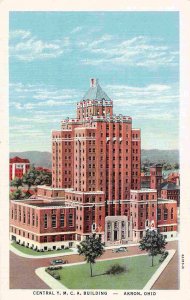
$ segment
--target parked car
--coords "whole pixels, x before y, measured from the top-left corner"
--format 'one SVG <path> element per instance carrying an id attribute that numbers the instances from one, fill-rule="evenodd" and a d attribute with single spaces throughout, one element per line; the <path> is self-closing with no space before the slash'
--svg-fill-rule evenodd
<path id="1" fill-rule="evenodd" d="M 50 263 L 52 264 L 50 265 L 64 264 L 68 263 L 68 261 L 67 260 L 57 259 L 56 260 L 52 260 Z"/>
<path id="2" fill-rule="evenodd" d="M 118 247 L 120 248 L 116 248 L 111 251 L 115 253 L 123 252 L 127 252 L 128 251 L 127 247 Z"/>

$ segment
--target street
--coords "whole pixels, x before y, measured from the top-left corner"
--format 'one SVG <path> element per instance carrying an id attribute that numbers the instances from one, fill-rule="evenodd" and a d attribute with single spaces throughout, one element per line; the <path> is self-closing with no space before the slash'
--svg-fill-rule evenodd
<path id="1" fill-rule="evenodd" d="M 49 266 L 50 262 L 53 258 L 37 258 L 31 259 L 22 257 L 10 252 L 10 289 L 50 289 L 35 273 L 35 269 L 42 267 Z M 179 289 L 178 278 L 178 242 L 176 241 L 168 242 L 167 249 L 175 249 L 176 253 L 166 268 L 158 279 L 153 286 L 152 289 Z M 118 253 L 112 253 L 112 250 L 106 250 L 101 259 L 113 258 L 118 257 L 129 256 L 137 254 L 142 254 L 143 252 L 139 250 L 137 246 L 128 247 L 129 251 L 128 252 Z M 67 259 L 69 263 L 81 262 L 85 259 L 75 253 L 74 255 L 68 255 Z M 56 258 L 63 258 L 63 256 L 59 256 Z"/>

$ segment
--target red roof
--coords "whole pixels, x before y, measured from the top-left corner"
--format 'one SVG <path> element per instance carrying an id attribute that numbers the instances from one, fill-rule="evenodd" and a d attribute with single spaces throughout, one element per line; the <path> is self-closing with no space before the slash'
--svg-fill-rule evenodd
<path id="1" fill-rule="evenodd" d="M 40 166 L 35 168 L 37 171 L 41 171 L 50 172 L 51 174 L 52 170 L 47 168 L 45 168 Z"/>
<path id="2" fill-rule="evenodd" d="M 10 163 L 29 163 L 31 162 L 27 159 L 24 159 L 17 156 L 13 158 L 10 158 Z"/>

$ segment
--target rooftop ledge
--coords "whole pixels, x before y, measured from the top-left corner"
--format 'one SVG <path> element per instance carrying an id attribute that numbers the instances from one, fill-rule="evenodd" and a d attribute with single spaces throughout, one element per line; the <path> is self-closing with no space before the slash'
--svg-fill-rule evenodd
<path id="1" fill-rule="evenodd" d="M 66 189 L 65 188 L 65 192 L 79 194 L 89 195 L 94 194 L 102 194 L 100 195 L 104 194 L 104 191 L 92 191 L 86 192 L 73 190 L 72 188 L 68 189 L 70 188 Z"/>
<path id="2" fill-rule="evenodd" d="M 75 118 L 71 119 L 66 119 L 61 121 L 61 123 L 73 123 L 77 122 L 82 123 L 85 121 L 115 121 L 130 121 L 133 119 L 129 116 L 93 116 L 89 117 L 86 117 L 82 119 Z M 138 129 L 133 129 L 136 130 L 140 130 Z"/>
<path id="3" fill-rule="evenodd" d="M 154 189 L 143 188 L 139 190 L 132 190 L 131 188 L 130 192 L 141 193 L 145 193 L 154 192 L 158 192 L 156 191 L 158 190 Z"/>

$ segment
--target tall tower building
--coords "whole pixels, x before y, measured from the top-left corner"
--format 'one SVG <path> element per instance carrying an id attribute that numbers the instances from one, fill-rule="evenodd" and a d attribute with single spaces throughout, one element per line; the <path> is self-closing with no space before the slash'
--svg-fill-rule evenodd
<path id="1" fill-rule="evenodd" d="M 80 205 L 83 210 L 87 203 L 94 203 L 92 211 L 86 219 L 85 214 L 78 216 L 79 220 L 90 220 L 88 229 L 95 223 L 98 228 L 104 229 L 104 220 L 105 216 L 129 215 L 130 210 L 129 205 L 130 193 L 130 189 L 136 190 L 140 188 L 141 141 L 140 129 L 132 129 L 132 118 L 121 114 L 117 115 L 113 114 L 113 102 L 100 86 L 97 79 L 91 79 L 90 83 L 90 87 L 82 99 L 77 105 L 77 117 L 72 119 L 68 118 L 62 121 L 61 130 L 52 132 L 52 176 L 54 188 L 66 188 L 66 193 L 72 194 L 72 197 L 68 194 L 68 199 L 79 198 L 75 195 L 83 195 Z M 79 225 L 79 231 L 85 232 L 85 224 Z M 78 214 L 83 214 L 80 210 Z"/>
<path id="2" fill-rule="evenodd" d="M 147 229 L 159 231 L 169 238 L 175 237 L 177 232 L 177 201 L 171 198 L 171 189 L 167 195 L 167 199 L 163 199 L 166 193 L 162 194 L 162 199 L 158 199 L 157 190 L 161 192 L 162 169 L 160 165 L 153 166 L 150 171 L 151 189 L 140 189 L 141 140 L 140 129 L 132 129 L 132 118 L 121 114 L 115 115 L 113 111 L 113 102 L 100 86 L 96 79 L 91 79 L 89 89 L 77 106 L 76 118 L 62 120 L 61 129 L 52 132 L 52 186 L 38 186 L 37 199 L 12 200 L 10 206 L 10 238 L 25 246 L 44 251 L 60 249 L 67 247 L 73 247 L 93 233 L 100 236 L 105 245 L 121 244 L 137 242 L 144 236 Z"/>

